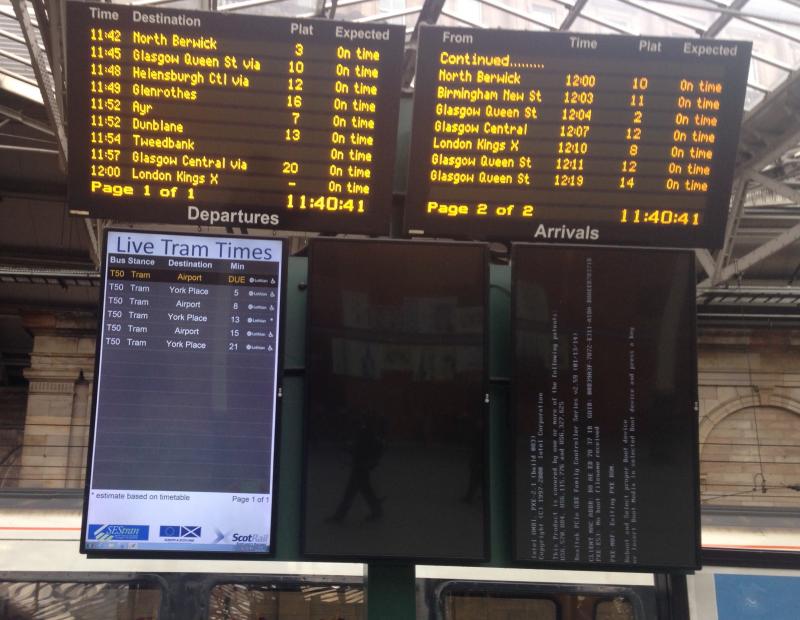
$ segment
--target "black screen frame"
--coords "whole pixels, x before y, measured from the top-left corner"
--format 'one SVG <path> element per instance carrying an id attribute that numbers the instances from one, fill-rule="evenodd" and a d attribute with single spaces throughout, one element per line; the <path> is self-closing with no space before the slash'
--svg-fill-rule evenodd
<path id="1" fill-rule="evenodd" d="M 308 284 L 306 306 L 306 365 L 302 433 L 302 489 L 300 503 L 300 557 L 312 561 L 357 562 L 368 563 L 395 564 L 400 562 L 433 565 L 473 566 L 490 562 L 491 509 L 490 440 L 489 372 L 490 350 L 489 334 L 490 324 L 490 270 L 488 245 L 477 242 L 429 241 L 414 241 L 395 239 L 338 239 L 316 238 L 309 243 L 308 258 Z M 354 249 L 383 244 L 404 245 L 410 248 L 423 244 L 428 247 L 473 246 L 482 250 L 484 256 L 483 285 L 484 321 L 483 344 L 483 374 L 482 389 L 484 393 L 484 401 L 481 406 L 485 431 L 484 444 L 484 463 L 482 503 L 483 513 L 483 557 L 473 559 L 436 556 L 376 554 L 372 555 L 319 553 L 309 552 L 306 547 L 307 519 L 308 470 L 309 408 L 311 388 L 308 369 L 311 345 L 309 336 L 311 329 L 311 313 L 313 288 L 310 284 L 314 258 L 314 247 L 318 244 L 334 244 L 349 245 Z"/>
<path id="2" fill-rule="evenodd" d="M 665 571 L 690 574 L 702 568 L 703 560 L 701 541 L 701 518 L 700 461 L 699 449 L 692 449 L 691 474 L 694 502 L 694 563 L 686 565 L 667 565 L 579 562 L 550 560 L 545 562 L 517 557 L 516 546 L 519 525 L 516 514 L 520 499 L 516 495 L 516 485 L 519 478 L 516 465 L 515 442 L 518 398 L 513 385 L 518 379 L 519 366 L 515 348 L 517 325 L 517 269 L 520 253 L 530 248 L 541 248 L 554 249 L 553 244 L 514 243 L 511 250 L 511 347 L 510 351 L 511 387 L 509 398 L 508 428 L 511 441 L 510 467 L 511 501 L 509 516 L 510 523 L 511 565 L 529 568 L 623 572 L 657 573 Z M 690 285 L 688 294 L 692 296 L 692 306 L 695 306 L 696 272 L 693 252 L 686 250 L 605 247 L 591 247 L 584 245 L 570 245 L 563 249 L 595 254 L 603 252 L 626 252 L 643 256 L 655 253 L 686 256 L 689 267 L 686 276 Z M 694 416 L 691 426 L 692 444 L 695 448 L 699 447 L 699 396 L 698 381 L 688 388 L 692 390 Z M 693 334 L 691 340 L 691 375 L 698 378 L 697 345 L 697 310 L 690 313 L 690 328 Z"/>
<path id="3" fill-rule="evenodd" d="M 98 308 L 92 397 L 82 510 L 79 551 L 89 558 L 116 559 L 124 558 L 139 559 L 259 560 L 274 559 L 276 552 L 279 491 L 281 451 L 281 416 L 283 397 L 283 376 L 286 299 L 286 284 L 288 252 L 288 244 L 282 239 L 270 239 L 281 242 L 280 289 L 281 303 L 276 355 L 275 415 L 274 434 L 272 501 L 270 521 L 270 550 L 266 552 L 218 552 L 164 550 L 99 550 L 85 548 L 88 525 L 88 512 L 91 488 L 91 477 L 97 419 L 97 404 L 99 387 L 101 342 L 103 333 L 103 296 L 106 290 L 107 276 L 108 237 L 110 232 L 162 233 L 172 236 L 195 237 L 211 237 L 229 239 L 235 235 L 182 233 L 140 229 L 107 228 L 103 231 L 101 265 L 101 297 Z"/>

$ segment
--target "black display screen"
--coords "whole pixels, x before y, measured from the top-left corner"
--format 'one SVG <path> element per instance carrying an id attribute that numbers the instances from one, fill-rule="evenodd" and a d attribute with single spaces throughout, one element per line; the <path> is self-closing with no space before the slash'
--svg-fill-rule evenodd
<path id="1" fill-rule="evenodd" d="M 348 242 L 315 240 L 311 245 L 308 282 L 307 377 L 303 551 L 309 557 L 357 559 L 383 558 L 457 562 L 484 561 L 487 555 L 486 528 L 486 338 L 488 274 L 488 251 L 483 245 L 362 241 Z"/>
<path id="2" fill-rule="evenodd" d="M 513 360 L 512 399 L 514 467 L 513 554 L 518 561 L 583 568 L 690 569 L 699 566 L 699 514 L 697 432 L 697 384 L 694 303 L 694 256 L 687 252 L 611 250 L 517 246 L 513 253 Z"/>
<path id="3" fill-rule="evenodd" d="M 630 244 L 677 247 L 721 247 L 728 208 L 751 49 L 750 42 L 424 27 L 420 34 L 405 226 L 416 235 L 569 243 Z"/>
<path id="4" fill-rule="evenodd" d="M 388 232 L 404 34 L 400 26 L 178 10 L 149 7 L 68 2 L 67 12 L 69 79 L 69 208 L 76 213 L 127 220 L 383 234 Z"/>

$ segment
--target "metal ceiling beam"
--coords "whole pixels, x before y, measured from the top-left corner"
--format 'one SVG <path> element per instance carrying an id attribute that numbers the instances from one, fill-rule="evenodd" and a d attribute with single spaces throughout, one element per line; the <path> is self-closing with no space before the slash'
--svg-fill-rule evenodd
<path id="1" fill-rule="evenodd" d="M 564 31 L 569 29 L 580 15 L 585 5 L 587 4 L 588 0 L 577 0 L 569 10 L 558 30 Z"/>
<path id="2" fill-rule="evenodd" d="M 375 0 L 342 0 L 336 3 L 337 10 L 343 8 L 366 3 L 374 1 Z M 317 17 L 317 8 L 315 11 L 298 14 L 296 17 L 301 18 L 310 18 Z M 219 11 L 225 10 L 228 5 L 223 6 L 218 8 Z M 285 1 L 283 0 L 277 0 L 280 1 Z"/>
<path id="3" fill-rule="evenodd" d="M 444 7 L 445 0 L 424 0 L 420 10 L 419 15 L 409 40 L 406 45 L 403 68 L 402 79 L 402 85 L 405 87 L 410 87 L 415 75 L 420 27 L 424 25 L 431 25 L 436 23 L 441 15 Z"/>
<path id="4" fill-rule="evenodd" d="M 482 28 L 485 27 L 481 24 L 465 18 L 447 10 L 442 8 L 441 15 L 448 17 L 456 21 L 471 27 L 478 28 Z"/>
<path id="5" fill-rule="evenodd" d="M 706 273 L 709 277 L 713 275 L 715 266 L 714 260 L 710 252 L 706 249 L 696 249 L 695 254 L 698 261 Z"/>
<path id="6" fill-rule="evenodd" d="M 770 58 L 766 57 L 755 52 L 751 52 L 751 58 L 758 61 L 779 69 L 783 71 L 789 73 L 793 73 L 794 69 L 786 63 Z"/>
<path id="7" fill-rule="evenodd" d="M 60 154 L 60 160 L 63 168 L 66 168 L 67 154 L 67 143 L 64 128 L 65 124 L 62 105 L 55 99 L 55 88 L 52 76 L 48 72 L 48 67 L 45 56 L 40 50 L 36 39 L 35 30 L 29 13 L 27 0 L 12 0 L 15 12 L 28 48 L 34 72 L 41 91 L 48 118 L 55 133 L 57 144 Z"/>
<path id="8" fill-rule="evenodd" d="M 759 172 L 751 171 L 748 176 L 757 183 L 769 189 L 775 193 L 788 199 L 796 204 L 800 204 L 800 192 L 781 182 L 773 178 L 767 176 Z"/>
<path id="9" fill-rule="evenodd" d="M 44 51 L 48 59 L 48 63 L 52 68 L 52 62 L 51 45 L 47 34 L 49 30 L 49 22 L 46 10 L 42 0 L 29 0 L 34 12 L 38 26 L 39 33 L 44 46 Z"/>
<path id="10" fill-rule="evenodd" d="M 748 0 L 735 0 L 728 7 L 729 11 L 721 11 L 720 15 L 701 35 L 702 38 L 715 38 L 728 24 L 736 15 L 737 12 L 747 4 Z"/>
<path id="11" fill-rule="evenodd" d="M 44 39 L 49 34 L 50 48 L 50 62 L 54 83 L 56 100 L 60 105 L 62 110 L 66 110 L 66 83 L 65 48 L 64 49 L 66 34 L 64 16 L 62 15 L 65 5 L 65 0 L 39 0 L 41 2 L 46 1 L 49 29 L 48 33 L 41 33 Z"/>
<path id="12" fill-rule="evenodd" d="M 30 59 L 15 54 L 4 49 L 0 49 L 0 56 L 1 56 L 18 63 L 30 67 L 32 66 Z"/>
<path id="13" fill-rule="evenodd" d="M 15 34 L 2 29 L 0 29 L 0 37 L 2 37 L 24 45 L 26 44 L 24 38 Z M 44 46 L 40 46 L 40 50 L 41 48 L 44 52 Z"/>
<path id="14" fill-rule="evenodd" d="M 763 133 L 754 133 L 762 142 L 764 147 L 757 157 L 747 162 L 745 168 L 737 170 L 737 174 L 747 174 L 750 170 L 759 171 L 769 164 L 777 160 L 787 151 L 796 147 L 800 141 L 800 125 L 795 120 L 795 127 L 789 126 L 785 127 L 785 131 L 778 136 L 768 136 Z"/>
<path id="15" fill-rule="evenodd" d="M 0 67 L 0 89 L 36 103 L 42 105 L 41 93 L 36 82 L 7 69 Z"/>
<path id="16" fill-rule="evenodd" d="M 59 151 L 55 149 L 49 149 L 38 147 L 31 147 L 18 145 L 14 145 L 0 144 L 0 150 L 26 152 L 42 154 L 48 154 L 59 155 Z"/>
<path id="17" fill-rule="evenodd" d="M 87 217 L 84 221 L 89 241 L 89 245 L 90 255 L 96 268 L 99 269 L 101 264 L 101 252 L 99 239 L 102 239 L 103 220 L 99 219 L 95 220 L 97 226 L 97 230 L 95 230 L 92 219 Z"/>
<path id="18" fill-rule="evenodd" d="M 779 86 L 770 93 L 745 116 L 742 126 L 736 172 L 737 176 L 746 176 L 750 170 L 759 172 L 767 165 L 777 160 L 787 151 L 797 146 L 800 141 L 800 72 L 794 72 Z"/>
<path id="19" fill-rule="evenodd" d="M 715 260 L 715 264 L 712 276 L 707 280 L 714 286 L 720 282 L 722 277 L 722 272 L 728 263 L 732 254 L 735 239 L 741 219 L 744 207 L 744 202 L 748 182 L 747 179 L 741 178 L 735 182 L 725 231 L 723 247 L 718 253 Z"/>
<path id="20" fill-rule="evenodd" d="M 800 237 L 800 222 L 795 226 L 762 245 L 740 258 L 734 260 L 728 265 L 722 269 L 716 278 L 708 278 L 697 286 L 705 288 L 711 286 L 716 286 L 742 273 L 759 262 L 796 242 Z"/>
<path id="21" fill-rule="evenodd" d="M 13 109 L 6 106 L 0 105 L 0 115 L 4 116 L 50 136 L 54 136 L 55 135 L 53 131 L 48 125 L 37 120 L 28 117 L 21 112 Z"/>

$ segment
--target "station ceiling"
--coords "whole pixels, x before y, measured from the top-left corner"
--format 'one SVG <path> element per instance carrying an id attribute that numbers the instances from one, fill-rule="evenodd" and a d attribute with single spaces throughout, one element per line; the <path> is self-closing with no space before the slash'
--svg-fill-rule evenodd
<path id="1" fill-rule="evenodd" d="M 701 315 L 724 317 L 760 317 L 768 321 L 800 315 L 800 89 L 800 0 L 135 0 L 129 4 L 252 14 L 332 18 L 362 22 L 402 24 L 406 29 L 406 88 L 413 91 L 413 72 L 418 26 L 423 23 L 470 27 L 749 40 L 754 44 L 725 247 L 718 252 L 698 251 L 698 307 Z M 64 64 L 64 0 L 0 0 L 0 314 L 45 304 L 65 308 L 91 306 L 96 289 L 96 242 L 101 224 L 67 215 L 64 163 L 68 155 L 64 131 L 65 92 L 68 87 Z"/>

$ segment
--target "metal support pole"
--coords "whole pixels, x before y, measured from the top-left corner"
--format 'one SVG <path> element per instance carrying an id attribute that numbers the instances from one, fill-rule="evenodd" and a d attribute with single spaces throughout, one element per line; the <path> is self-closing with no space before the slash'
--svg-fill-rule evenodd
<path id="1" fill-rule="evenodd" d="M 364 582 L 366 586 L 367 620 L 410 620 L 416 617 L 415 580 L 415 566 L 411 564 L 395 564 L 373 563 L 365 566 Z"/>
<path id="2" fill-rule="evenodd" d="M 101 256 L 100 246 L 97 233 L 95 232 L 91 218 L 84 218 L 84 223 L 86 227 L 90 244 L 89 245 L 90 255 L 96 268 L 99 269 L 101 262 L 100 258 Z"/>
<path id="3" fill-rule="evenodd" d="M 444 6 L 445 0 L 424 0 L 420 10 L 419 15 L 409 41 L 406 47 L 403 68 L 402 83 L 404 87 L 409 87 L 414 79 L 417 57 L 419 33 L 420 26 L 426 24 L 435 24 L 438 20 L 442 12 Z"/>

